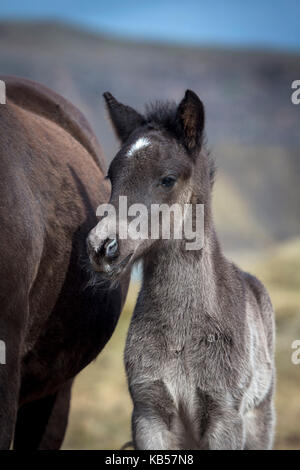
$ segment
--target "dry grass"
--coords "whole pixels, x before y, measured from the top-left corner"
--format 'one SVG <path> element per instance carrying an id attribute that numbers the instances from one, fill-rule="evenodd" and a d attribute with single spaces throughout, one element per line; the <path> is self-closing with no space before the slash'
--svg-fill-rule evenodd
<path id="1" fill-rule="evenodd" d="M 78 377 L 73 392 L 71 414 L 68 431 L 64 444 L 64 449 L 119 449 L 126 441 L 130 440 L 130 424 L 131 404 L 128 393 L 123 365 L 123 351 L 129 320 L 134 306 L 138 288 L 138 284 L 132 284 L 125 307 L 118 325 L 111 340 L 97 360 L 86 368 Z M 294 339 L 300 339 L 300 240 L 296 239 L 272 250 L 257 262 L 246 258 L 241 261 L 243 268 L 248 269 L 261 278 L 268 288 L 276 310 L 277 328 L 277 347 L 276 352 L 277 374 L 277 392 L 276 397 L 277 423 L 275 448 L 280 449 L 300 449 L 300 408 L 299 404 L 300 390 L 300 366 L 291 364 L 291 344 Z"/>

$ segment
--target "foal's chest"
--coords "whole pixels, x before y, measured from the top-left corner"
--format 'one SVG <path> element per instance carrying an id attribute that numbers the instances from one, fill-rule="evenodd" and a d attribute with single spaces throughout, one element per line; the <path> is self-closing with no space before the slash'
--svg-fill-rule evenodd
<path id="1" fill-rule="evenodd" d="M 213 390 L 231 387 L 238 379 L 235 366 L 236 360 L 236 355 L 232 336 L 227 332 L 212 328 L 203 329 L 198 325 L 195 325 L 180 335 L 166 335 L 166 362 L 164 370 L 168 378 L 167 381 L 169 386 L 174 389 L 179 388 L 188 387 L 192 385 L 200 388 L 203 390 Z"/>

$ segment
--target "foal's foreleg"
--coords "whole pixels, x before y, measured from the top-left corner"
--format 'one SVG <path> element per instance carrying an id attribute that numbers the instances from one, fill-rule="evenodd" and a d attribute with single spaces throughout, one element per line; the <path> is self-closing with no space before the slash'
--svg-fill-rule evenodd
<path id="1" fill-rule="evenodd" d="M 172 436 L 165 423 L 160 416 L 148 412 L 137 407 L 133 410 L 132 423 L 132 428 L 134 448 L 142 450 L 159 450 L 174 449 L 172 442 Z"/>
<path id="2" fill-rule="evenodd" d="M 206 435 L 207 447 L 211 450 L 243 450 L 245 446 L 245 427 L 243 418 L 239 412 L 231 410 L 225 410 L 220 414 L 217 412 L 215 417 L 213 412 L 211 418 L 211 423 L 208 428 Z"/>
<path id="3" fill-rule="evenodd" d="M 250 450 L 267 450 L 272 449 L 274 434 L 275 417 L 273 400 L 274 386 L 272 382 L 269 391 L 263 401 L 254 409 L 247 412 L 245 416 L 246 430 L 246 442 L 245 449 Z"/>
<path id="4" fill-rule="evenodd" d="M 135 384 L 130 390 L 134 404 L 134 408 L 132 416 L 132 436 L 135 449 L 153 450 L 176 449 L 176 444 L 173 435 L 170 430 L 174 404 L 165 387 L 162 381 L 157 381 Z"/>

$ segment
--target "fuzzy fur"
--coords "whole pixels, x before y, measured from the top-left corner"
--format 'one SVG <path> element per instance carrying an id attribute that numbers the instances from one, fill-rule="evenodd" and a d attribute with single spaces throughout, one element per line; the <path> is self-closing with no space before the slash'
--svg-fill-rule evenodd
<path id="1" fill-rule="evenodd" d="M 205 221 L 204 225 L 205 243 L 200 251 L 186 251 L 183 240 L 164 240 L 136 242 L 121 240 L 119 258 L 123 258 L 133 251 L 132 261 L 143 259 L 143 281 L 128 333 L 125 352 L 125 364 L 130 394 L 133 402 L 132 430 L 135 449 L 268 449 L 272 448 L 274 425 L 274 407 L 273 398 L 275 377 L 274 354 L 274 316 L 271 302 L 264 286 L 253 276 L 242 271 L 224 256 L 215 231 L 211 206 L 212 189 L 215 171 L 213 160 L 203 147 L 204 109 L 201 102 L 193 92 L 187 92 L 180 105 L 159 103 L 149 109 L 144 117 L 139 117 L 112 163 L 108 174 L 112 184 L 111 203 L 116 206 L 119 194 L 127 195 L 129 203 L 140 202 L 149 207 L 154 202 L 204 204 Z M 152 144 L 141 152 L 136 152 L 129 162 L 126 156 L 127 150 L 137 139 L 148 138 Z M 176 186 L 166 193 L 159 185 L 161 174 L 176 174 Z M 123 113 L 113 122 L 117 133 L 120 122 L 124 117 Z M 97 261 L 100 269 L 102 261 L 100 256 Z"/>

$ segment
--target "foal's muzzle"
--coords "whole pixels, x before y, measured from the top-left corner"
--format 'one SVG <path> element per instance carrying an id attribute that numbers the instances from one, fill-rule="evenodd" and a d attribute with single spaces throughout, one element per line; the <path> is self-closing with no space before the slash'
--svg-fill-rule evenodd
<path id="1" fill-rule="evenodd" d="M 91 261 L 94 264 L 101 264 L 104 259 L 108 261 L 115 259 L 118 255 L 118 243 L 117 239 L 108 238 L 104 240 L 97 245 L 95 243 L 92 238 L 90 234 L 87 239 L 87 251 Z"/>
<path id="2" fill-rule="evenodd" d="M 119 276 L 126 267 L 132 255 L 131 254 L 127 256 L 122 260 L 120 260 L 120 248 L 118 240 L 115 238 L 108 238 L 104 240 L 99 243 L 95 244 L 95 240 L 92 234 L 90 234 L 87 239 L 87 250 L 92 267 L 96 271 L 100 273 L 106 278 L 113 279 Z"/>
<path id="3" fill-rule="evenodd" d="M 112 239 L 114 240 L 109 240 L 105 243 L 104 247 L 105 255 L 108 259 L 113 258 L 116 256 L 117 256 L 118 250 L 118 243 L 116 239 Z"/>

